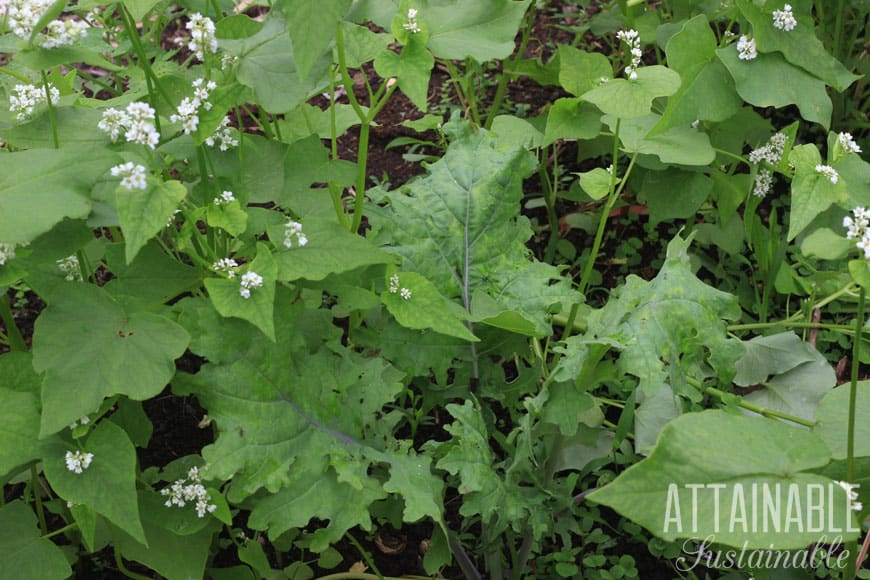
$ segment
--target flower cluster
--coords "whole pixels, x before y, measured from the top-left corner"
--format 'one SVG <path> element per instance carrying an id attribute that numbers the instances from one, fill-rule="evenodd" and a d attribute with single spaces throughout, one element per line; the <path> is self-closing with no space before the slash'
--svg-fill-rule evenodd
<path id="1" fill-rule="evenodd" d="M 860 486 L 860 484 L 854 484 L 842 481 L 835 481 L 835 483 L 839 485 L 846 493 L 852 510 L 860 512 L 863 508 L 862 503 L 858 499 L 858 492 L 854 490 Z"/>
<path id="2" fill-rule="evenodd" d="M 22 121 L 31 116 L 38 104 L 46 102 L 46 92 L 44 86 L 17 84 L 13 89 L 13 93 L 10 97 L 10 112 L 16 113 L 16 119 Z M 48 90 L 51 100 L 51 104 L 54 105 L 58 102 L 60 95 L 58 89 L 49 83 Z"/>
<path id="3" fill-rule="evenodd" d="M 292 220 L 290 220 L 285 224 L 284 239 L 283 245 L 288 248 L 293 248 L 293 238 L 296 237 L 296 245 L 300 247 L 305 246 L 308 242 L 307 236 L 302 232 L 302 224 Z"/>
<path id="4" fill-rule="evenodd" d="M 138 189 L 143 190 L 147 189 L 146 171 L 145 167 L 132 162 L 128 162 L 123 164 L 112 167 L 110 171 L 113 177 L 122 177 L 120 185 L 129 190 Z"/>
<path id="5" fill-rule="evenodd" d="M 109 134 L 113 142 L 124 132 L 126 141 L 145 145 L 154 150 L 160 138 L 152 122 L 155 118 L 155 110 L 146 103 L 137 101 L 130 104 L 122 111 L 111 108 L 105 110 L 98 125 L 99 129 Z"/>
<path id="6" fill-rule="evenodd" d="M 792 6 L 789 4 L 785 4 L 782 10 L 774 10 L 772 13 L 774 27 L 780 30 L 787 31 L 791 31 L 796 27 L 797 23 L 792 11 Z"/>
<path id="7" fill-rule="evenodd" d="M 870 225 L 870 213 L 863 207 L 858 206 L 851 211 L 854 217 L 846 216 L 843 220 L 843 225 L 847 230 L 847 238 L 851 240 L 857 240 L 856 247 L 863 251 L 866 259 L 870 259 L 870 231 L 867 230 Z"/>
<path id="8" fill-rule="evenodd" d="M 744 35 L 741 35 L 738 41 L 737 46 L 738 55 L 739 59 L 748 61 L 756 58 L 758 53 L 755 40 Z"/>
<path id="9" fill-rule="evenodd" d="M 819 164 L 815 166 L 815 171 L 820 174 L 829 179 L 832 184 L 836 184 L 839 179 L 839 174 L 832 166 Z"/>
<path id="10" fill-rule="evenodd" d="M 769 192 L 772 187 L 774 179 L 772 172 L 768 169 L 760 169 L 757 174 L 754 183 L 753 194 L 754 196 L 763 198 Z"/>
<path id="11" fill-rule="evenodd" d="M 860 147 L 854 140 L 853 136 L 847 132 L 840 132 L 838 135 L 838 140 L 841 146 L 846 152 L 853 153 L 859 153 L 862 151 Z"/>
<path id="12" fill-rule="evenodd" d="M 168 498 L 163 504 L 168 507 L 176 506 L 182 509 L 187 503 L 195 502 L 195 509 L 198 517 L 203 518 L 206 513 L 212 513 L 217 509 L 216 505 L 211 503 L 211 498 L 209 493 L 201 483 L 201 478 L 198 468 L 194 466 L 189 470 L 186 478 L 179 479 L 172 483 L 169 487 L 162 489 L 160 494 Z"/>
<path id="13" fill-rule="evenodd" d="M 180 123 L 185 134 L 191 134 L 197 130 L 199 122 L 199 111 L 201 107 L 207 111 L 212 108 L 212 104 L 208 102 L 210 91 L 214 90 L 217 86 L 214 81 L 206 81 L 202 77 L 191 82 L 194 90 L 194 96 L 184 98 L 177 108 L 177 113 L 170 115 L 170 121 L 174 123 Z"/>
<path id="14" fill-rule="evenodd" d="M 87 33 L 89 26 L 87 22 L 80 20 L 68 18 L 63 20 L 55 20 L 49 23 L 47 27 L 44 39 L 40 44 L 44 48 L 49 49 L 57 47 L 73 45 L 78 40 L 84 37 Z"/>
<path id="15" fill-rule="evenodd" d="M 16 256 L 15 250 L 16 246 L 15 244 L 5 243 L 0 242 L 0 266 L 6 265 L 7 262 L 13 260 Z"/>
<path id="16" fill-rule="evenodd" d="M 213 204 L 219 206 L 223 205 L 227 205 L 237 200 L 236 199 L 231 191 L 223 191 L 220 196 L 213 199 Z"/>
<path id="17" fill-rule="evenodd" d="M 235 269 L 239 267 L 239 264 L 234 259 L 228 258 L 222 258 L 212 264 L 213 269 L 218 272 L 226 272 L 229 279 L 235 278 L 236 274 Z"/>
<path id="18" fill-rule="evenodd" d="M 195 13 L 190 16 L 185 28 L 191 32 L 191 39 L 187 46 L 200 61 L 204 60 L 204 54 L 216 53 L 218 48 L 218 44 L 215 34 L 215 26 L 213 21 L 199 13 Z"/>
<path id="19" fill-rule="evenodd" d="M 83 416 L 82 418 L 77 421 L 73 421 L 69 426 L 69 429 L 72 430 L 76 429 L 79 425 L 86 425 L 90 423 L 90 420 L 88 416 Z"/>
<path id="20" fill-rule="evenodd" d="M 9 27 L 15 35 L 26 40 L 30 38 L 36 25 L 54 3 L 52 0 L 6 0 L 0 4 L 0 13 L 5 12 Z M 56 19 L 48 23 L 45 34 L 40 37 L 40 46 L 47 49 L 71 45 L 77 40 L 84 36 L 89 27 L 87 23 L 76 19 Z"/>
<path id="21" fill-rule="evenodd" d="M 263 277 L 252 271 L 249 271 L 241 276 L 240 285 L 241 285 L 240 294 L 244 299 L 249 299 L 251 295 L 251 289 L 263 286 Z"/>
<path id="22" fill-rule="evenodd" d="M 637 79 L 636 71 L 641 62 L 642 52 L 640 45 L 639 33 L 633 29 L 617 31 L 617 38 L 626 44 L 630 50 L 631 58 L 631 63 L 625 67 L 624 71 L 626 76 L 632 80 Z"/>
<path id="23" fill-rule="evenodd" d="M 772 165 L 777 165 L 781 160 L 787 140 L 787 136 L 783 133 L 777 132 L 772 136 L 767 144 L 750 152 L 749 159 L 751 163 L 757 163 L 765 161 Z"/>
<path id="24" fill-rule="evenodd" d="M 233 137 L 231 130 L 229 126 L 230 121 L 229 117 L 224 117 L 220 125 L 213 135 L 205 139 L 205 144 L 210 147 L 214 147 L 219 141 L 219 146 L 220 151 L 226 151 L 231 148 L 238 146 L 239 141 Z"/>
<path id="25" fill-rule="evenodd" d="M 407 13 L 407 17 L 408 21 L 403 24 L 403 28 L 407 30 L 413 34 L 419 33 L 420 31 L 419 25 L 416 19 L 418 13 L 417 9 L 410 8 Z"/>
<path id="26" fill-rule="evenodd" d="M 77 474 L 80 474 L 90 466 L 93 458 L 93 453 L 83 453 L 79 451 L 72 452 L 68 450 L 65 455 L 65 461 L 68 470 Z"/>
<path id="27" fill-rule="evenodd" d="M 77 255 L 71 255 L 67 257 L 56 261 L 56 263 L 59 269 L 65 276 L 65 281 L 83 281 L 83 277 L 79 261 Z M 87 417 L 82 418 L 82 424 L 87 424 Z"/>
<path id="28" fill-rule="evenodd" d="M 401 287 L 400 289 L 399 282 L 399 276 L 395 274 L 390 277 L 389 284 L 389 292 L 393 294 L 399 293 L 399 294 L 403 299 L 408 300 L 411 298 L 412 294 L 409 288 Z"/>

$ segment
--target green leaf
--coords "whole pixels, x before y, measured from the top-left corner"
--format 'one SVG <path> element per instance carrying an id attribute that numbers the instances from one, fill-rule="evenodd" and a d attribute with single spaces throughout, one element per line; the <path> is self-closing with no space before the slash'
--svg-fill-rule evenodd
<path id="1" fill-rule="evenodd" d="M 307 244 L 301 247 L 297 246 L 278 252 L 274 257 L 278 269 L 277 280 L 290 281 L 299 279 L 314 280 L 322 280 L 331 274 L 340 273 L 370 265 L 391 263 L 395 258 L 381 250 L 365 238 L 351 233 L 333 221 L 315 218 L 304 220 L 303 230 L 308 240 Z M 271 238 L 276 246 L 283 244 L 283 234 L 284 230 L 283 225 L 269 229 Z"/>
<path id="2" fill-rule="evenodd" d="M 839 260 L 845 257 L 854 246 L 854 242 L 850 241 L 842 235 L 828 228 L 820 228 L 812 231 L 801 240 L 800 247 L 801 253 L 807 257 L 815 257 L 825 260 Z"/>
<path id="3" fill-rule="evenodd" d="M 136 22 L 141 22 L 144 17 L 151 9 L 163 0 L 123 0 L 122 4 L 129 10 L 131 15 Z"/>
<path id="4" fill-rule="evenodd" d="M 381 299 L 389 311 L 402 326 L 414 329 L 430 329 L 443 334 L 471 341 L 479 340 L 462 321 L 467 317 L 465 311 L 442 296 L 435 287 L 424 277 L 411 271 L 393 275 L 397 280 L 395 293 L 391 290 L 381 294 Z M 410 296 L 407 300 L 399 292 L 410 291 Z"/>
<path id="5" fill-rule="evenodd" d="M 104 133 L 95 129 L 103 115 L 101 110 L 78 107 L 55 107 L 55 122 L 59 142 L 66 147 L 73 145 L 97 149 L 104 148 L 110 143 L 108 136 Z M 50 115 L 45 111 L 27 122 L 14 126 L 7 130 L 2 130 L 2 137 L 9 144 L 22 149 L 52 149 L 54 145 Z"/>
<path id="6" fill-rule="evenodd" d="M 271 340 L 275 340 L 274 320 L 273 313 L 277 267 L 273 258 L 265 244 L 257 243 L 257 256 L 245 271 L 255 273 L 262 278 L 262 286 L 250 288 L 250 297 L 246 299 L 241 294 L 241 274 L 235 279 L 207 278 L 204 283 L 215 309 L 223 316 L 240 318 L 246 320 L 258 328 Z"/>
<path id="7" fill-rule="evenodd" d="M 165 317 L 141 312 L 129 313 L 102 289 L 88 284 L 68 284 L 55 294 L 52 302 L 36 321 L 33 342 L 33 365 L 37 372 L 45 372 L 42 385 L 43 412 L 40 432 L 42 437 L 57 432 L 84 415 L 94 412 L 105 397 L 123 393 L 135 400 L 143 400 L 155 396 L 165 387 L 175 372 L 174 360 L 183 354 L 189 340 L 187 333 L 179 326 Z"/>
<path id="8" fill-rule="evenodd" d="M 847 383 L 829 391 L 822 400 L 815 412 L 816 424 L 812 431 L 820 436 L 830 449 L 834 459 L 845 459 L 847 455 L 847 430 L 850 400 L 850 384 Z M 857 386 L 857 393 L 855 411 L 856 418 L 854 440 L 855 444 L 854 457 L 870 457 L 870 422 L 864 420 L 870 412 L 870 381 L 858 381 Z"/>
<path id="9" fill-rule="evenodd" d="M 432 473 L 431 468 L 432 457 L 411 453 L 407 455 L 392 455 L 388 456 L 390 463 L 390 479 L 383 484 L 383 489 L 391 493 L 396 493 L 402 496 L 405 502 L 403 517 L 404 522 L 415 522 L 427 516 L 431 518 L 436 522 L 442 522 L 442 500 L 444 483 L 441 478 Z"/>
<path id="10" fill-rule="evenodd" d="M 737 92 L 746 102 L 759 107 L 783 107 L 793 104 L 797 105 L 802 117 L 808 121 L 817 122 L 827 129 L 830 124 L 832 104 L 826 90 L 825 83 L 805 71 L 790 64 L 779 53 L 759 54 L 754 60 L 746 61 L 739 59 L 735 45 L 716 50 L 719 59 L 729 71 L 735 82 Z"/>
<path id="11" fill-rule="evenodd" d="M 67 469 L 65 462 L 65 453 L 70 450 L 63 444 L 55 444 L 43 459 L 43 468 L 47 479 L 58 495 L 64 500 L 88 506 L 141 543 L 146 542 L 140 519 L 136 490 L 136 450 L 124 431 L 111 421 L 101 421 L 89 436 L 84 446 L 84 451 L 93 454 L 91 465 L 79 474 Z"/>
<path id="12" fill-rule="evenodd" d="M 718 543 L 750 549 L 803 549 L 824 534 L 828 537 L 841 536 L 847 541 L 858 536 L 852 517 L 844 508 L 846 500 L 844 491 L 830 479 L 809 472 L 827 464 L 831 458 L 829 449 L 816 434 L 766 419 L 744 417 L 711 410 L 683 415 L 665 426 L 652 455 L 623 472 L 614 482 L 588 495 L 588 500 L 606 505 L 643 526 L 658 537 L 671 541 L 681 538 L 712 538 Z M 814 516 L 812 524 L 805 520 L 799 526 L 788 517 L 808 518 L 807 505 L 821 505 L 828 517 Z M 778 485 L 780 495 L 776 511 L 762 509 L 765 485 L 774 499 Z M 711 487 L 690 489 L 689 485 L 724 485 L 716 494 Z M 752 485 L 757 485 L 757 500 L 753 495 Z M 753 525 L 755 516 L 762 520 Z"/>
<path id="13" fill-rule="evenodd" d="M 126 260 L 129 265 L 145 244 L 166 227 L 167 221 L 187 194 L 187 187 L 179 181 L 160 182 L 144 190 L 135 189 L 129 190 L 119 186 L 116 192 L 114 204 L 118 212 L 126 243 L 125 250 Z"/>
<path id="14" fill-rule="evenodd" d="M 581 99 L 561 98 L 556 101 L 548 111 L 543 145 L 547 145 L 559 139 L 592 139 L 598 135 L 601 124 L 601 117 L 600 113 Z"/>
<path id="15" fill-rule="evenodd" d="M 635 446 L 639 454 L 648 455 L 654 449 L 659 436 L 666 425 L 683 414 L 683 403 L 681 399 L 669 385 L 663 385 L 651 396 L 646 395 L 640 388 L 635 391 L 639 403 L 634 413 L 634 426 Z"/>
<path id="16" fill-rule="evenodd" d="M 0 155 L 0 238 L 6 243 L 26 242 L 49 230 L 65 217 L 82 218 L 89 216 L 91 205 L 89 194 L 97 178 L 108 170 L 118 159 L 116 155 L 102 149 L 69 148 L 23 151 Z"/>
<path id="17" fill-rule="evenodd" d="M 720 122 L 726 120 L 738 111 L 742 103 L 735 90 L 733 81 L 716 57 L 716 40 L 705 15 L 698 15 L 685 23 L 680 31 L 669 40 L 666 49 L 668 66 L 679 74 L 682 82 L 679 90 L 668 99 L 668 103 L 660 121 L 652 130 L 652 135 L 660 134 L 673 127 L 686 126 L 697 120 Z"/>
<path id="18" fill-rule="evenodd" d="M 21 51 L 15 54 L 14 63 L 35 70 L 48 70 L 61 65 L 68 65 L 72 63 L 83 63 L 114 71 L 121 71 L 121 68 L 108 60 L 97 51 L 78 46 L 62 46 L 48 49 L 38 47 Z"/>
<path id="19" fill-rule="evenodd" d="M 744 355 L 736 362 L 735 367 L 737 372 L 734 378 L 734 383 L 740 386 L 749 386 L 762 383 L 772 375 L 779 375 L 795 368 L 803 364 L 817 360 L 817 353 L 812 346 L 804 342 L 793 332 L 785 332 L 774 335 L 756 337 L 749 341 L 744 342 Z"/>
<path id="20" fill-rule="evenodd" d="M 657 156 L 662 162 L 682 165 L 701 166 L 709 165 L 715 158 L 715 153 L 707 134 L 687 126 L 674 128 L 651 137 L 647 136 L 659 120 L 660 116 L 653 114 L 642 117 L 621 121 L 619 136 L 625 151 Z M 615 130 L 617 120 L 613 117 L 604 117 L 603 121 Z"/>
<path id="21" fill-rule="evenodd" d="M 193 504 L 189 504 L 184 508 L 164 506 L 164 499 L 156 493 L 142 492 L 138 498 L 143 527 L 147 544 L 137 540 L 126 534 L 121 534 L 117 546 L 124 558 L 142 563 L 169 580 L 186 580 L 192 578 L 203 578 L 205 567 L 214 533 L 220 528 L 220 523 L 209 516 L 201 519 L 196 517 Z M 188 516 L 201 522 L 200 529 L 196 533 L 180 535 L 167 528 L 181 510 L 186 510 Z"/>
<path id="22" fill-rule="evenodd" d="M 861 258 L 849 261 L 848 266 L 849 273 L 853 281 L 865 288 L 870 287 L 870 267 L 868 267 L 867 260 Z"/>
<path id="23" fill-rule="evenodd" d="M 238 236 L 245 232 L 247 225 L 247 214 L 238 201 L 234 201 L 228 204 L 221 204 L 217 205 L 213 203 L 208 206 L 206 213 L 206 220 L 209 226 L 214 227 L 219 227 L 234 236 Z"/>
<path id="24" fill-rule="evenodd" d="M 45 580 L 61 580 L 70 576 L 72 571 L 63 551 L 50 540 L 41 538 L 36 516 L 23 501 L 16 500 L 0 507 L 0 558 L 4 562 L 0 572 L 0 580 L 20 580 L 26 578 Z"/>
<path id="25" fill-rule="evenodd" d="M 195 268 L 184 264 L 166 254 L 156 242 L 146 245 L 137 255 L 131 264 L 127 264 L 125 259 L 126 251 L 124 243 L 111 244 L 106 247 L 106 260 L 110 269 L 115 277 L 102 287 L 118 301 L 136 307 L 148 308 L 163 304 L 198 285 L 201 279 L 199 271 Z"/>
<path id="26" fill-rule="evenodd" d="M 669 219 L 681 219 L 692 218 L 711 193 L 713 186 L 713 181 L 702 173 L 684 171 L 674 168 L 669 168 L 664 171 L 650 171 L 645 174 L 641 190 L 644 200 L 649 207 L 650 223 L 654 225 Z"/>
<path id="27" fill-rule="evenodd" d="M 565 90 L 574 95 L 579 96 L 600 85 L 603 79 L 612 80 L 613 74 L 612 66 L 606 56 L 597 52 L 586 52 L 569 45 L 559 45 L 558 54 L 560 66 L 559 71 L 559 83 Z"/>
<path id="28" fill-rule="evenodd" d="M 309 78 L 315 65 L 321 56 L 335 39 L 337 28 L 346 14 L 351 4 L 351 0 L 335 0 L 328 2 L 323 2 L 319 0 L 282 0 L 282 4 L 285 14 L 290 16 L 288 23 L 288 28 L 299 75 L 303 79 Z"/>
<path id="29" fill-rule="evenodd" d="M 841 179 L 835 184 L 827 177 L 816 171 L 816 166 L 822 164 L 821 154 L 813 143 L 794 147 L 788 159 L 790 164 L 794 165 L 794 175 L 791 185 L 791 195 L 792 205 L 789 223 L 788 240 L 792 240 L 799 234 L 820 214 L 829 208 L 832 204 L 845 202 L 848 198 L 846 185 Z"/>
<path id="30" fill-rule="evenodd" d="M 772 52 L 781 52 L 789 62 L 799 67 L 832 86 L 839 92 L 843 92 L 849 85 L 861 77 L 851 73 L 832 55 L 827 52 L 816 34 L 816 27 L 809 2 L 794 2 L 794 13 L 799 24 L 791 31 L 783 31 L 774 27 L 771 12 L 776 9 L 782 9 L 774 2 L 768 2 L 768 6 L 763 8 L 750 0 L 738 0 L 736 3 L 743 16 L 750 22 L 758 50 L 763 53 Z"/>
<path id="31" fill-rule="evenodd" d="M 399 87 L 402 91 L 420 110 L 424 111 L 428 109 L 427 101 L 430 77 L 430 73 L 434 65 L 434 58 L 425 45 L 416 35 L 411 35 L 408 43 L 402 49 L 401 53 L 397 54 L 389 49 L 384 50 L 374 61 L 375 70 L 383 78 L 397 77 Z"/>
<path id="32" fill-rule="evenodd" d="M 637 79 L 631 80 L 619 78 L 613 79 L 586 92 L 581 96 L 586 100 L 596 105 L 603 113 L 624 119 L 629 119 L 646 116 L 650 113 L 653 100 L 660 97 L 670 96 L 677 92 L 681 85 L 680 75 L 676 72 L 663 66 L 656 65 L 637 68 Z"/>
<path id="33" fill-rule="evenodd" d="M 417 19 L 425 23 L 430 35 L 428 46 L 436 56 L 450 60 L 463 60 L 468 56 L 480 62 L 507 58 L 514 51 L 515 45 L 514 40 L 530 0 L 451 0 L 447 2 L 428 2 L 420 7 Z"/>
<path id="34" fill-rule="evenodd" d="M 291 144 L 315 134 L 322 139 L 327 139 L 331 138 L 332 131 L 331 127 L 330 110 L 322 110 L 318 107 L 303 103 L 283 116 L 285 117 L 277 122 L 280 128 L 282 142 Z M 332 106 L 336 119 L 336 135 L 341 137 L 350 127 L 360 124 L 360 120 L 350 104 L 336 104 Z M 364 114 L 368 112 L 368 107 L 362 107 Z"/>
<path id="35" fill-rule="evenodd" d="M 544 140 L 544 136 L 540 130 L 528 120 L 512 115 L 503 114 L 495 117 L 492 124 L 491 131 L 496 138 L 496 148 L 503 147 L 509 148 L 513 146 L 520 145 L 531 150 L 542 146 Z"/>
<path id="36" fill-rule="evenodd" d="M 40 405 L 39 396 L 40 379 L 33 371 L 30 353 L 18 352 L 10 352 L 0 357 L 0 397 L 3 401 L 0 412 L 0 482 L 25 465 L 40 458 L 46 445 L 55 439 L 39 440 Z"/>
<path id="37" fill-rule="evenodd" d="M 592 171 L 583 172 L 578 174 L 580 187 L 594 200 L 600 200 L 607 196 L 610 190 L 612 180 L 617 184 L 621 181 L 619 178 L 613 179 L 612 173 L 602 168 L 594 168 Z"/>
<path id="38" fill-rule="evenodd" d="M 492 136 L 484 130 L 472 131 L 467 124 L 452 120 L 444 129 L 453 139 L 444 157 L 428 167 L 429 174 L 410 183 L 400 192 L 390 192 L 388 208 L 370 210 L 370 221 L 379 231 L 376 240 L 404 258 L 403 271 L 417 272 L 432 282 L 441 294 L 450 299 L 459 299 L 468 311 L 474 295 L 479 289 L 488 293 L 504 311 L 515 311 L 533 326 L 535 335 L 550 335 L 549 308 L 559 303 L 569 303 L 579 298 L 555 267 L 531 260 L 525 244 L 532 232 L 527 219 L 520 215 L 521 180 L 533 170 L 534 162 L 529 152 L 520 148 L 501 150 L 496 147 Z"/>

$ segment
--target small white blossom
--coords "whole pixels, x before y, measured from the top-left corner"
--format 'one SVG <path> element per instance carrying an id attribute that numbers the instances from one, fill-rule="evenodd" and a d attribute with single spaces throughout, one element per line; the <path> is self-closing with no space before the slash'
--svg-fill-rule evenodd
<path id="1" fill-rule="evenodd" d="M 228 258 L 222 258 L 217 261 L 213 263 L 212 267 L 215 271 L 222 272 L 227 272 L 228 278 L 232 279 L 235 278 L 236 274 L 235 269 L 239 267 L 239 265 L 234 259 Z"/>
<path id="2" fill-rule="evenodd" d="M 249 299 L 251 295 L 250 289 L 263 286 L 263 278 L 252 270 L 242 275 L 240 282 L 241 286 L 240 290 L 240 294 L 244 299 Z"/>
<path id="3" fill-rule="evenodd" d="M 233 136 L 229 125 L 230 121 L 229 117 L 224 117 L 219 128 L 218 128 L 213 135 L 205 139 L 205 144 L 210 147 L 213 147 L 219 142 L 218 148 L 222 151 L 226 151 L 231 148 L 238 146 L 239 142 Z"/>
<path id="4" fill-rule="evenodd" d="M 757 197 L 765 197 L 770 190 L 773 184 L 773 175 L 771 171 L 767 169 L 761 169 L 757 173 L 752 194 Z"/>
<path id="5" fill-rule="evenodd" d="M 754 60 L 757 56 L 757 49 L 755 40 L 743 35 L 739 39 L 737 45 L 738 57 L 742 60 Z"/>
<path id="6" fill-rule="evenodd" d="M 83 277 L 81 271 L 80 264 L 77 256 L 73 254 L 65 258 L 55 261 L 58 267 L 65 276 L 65 281 L 83 281 Z M 86 416 L 81 419 L 82 424 L 87 424 L 89 420 Z"/>
<path id="7" fill-rule="evenodd" d="M 782 10 L 774 10 L 772 13 L 774 27 L 780 30 L 787 31 L 791 31 L 796 27 L 797 23 L 792 11 L 792 6 L 789 4 L 785 4 Z"/>
<path id="8" fill-rule="evenodd" d="M 630 64 L 626 66 L 624 70 L 626 77 L 632 80 L 636 80 L 637 76 L 636 71 L 641 63 L 642 52 L 640 46 L 640 39 L 637 30 L 630 29 L 618 31 L 616 35 L 618 39 L 626 44 L 632 57 Z"/>
<path id="9" fill-rule="evenodd" d="M 177 107 L 177 113 L 170 115 L 170 121 L 174 123 L 180 123 L 184 133 L 189 135 L 197 130 L 199 122 L 198 109 L 199 102 L 186 96 Z"/>
<path id="10" fill-rule="evenodd" d="M 128 105 L 124 111 L 119 111 L 113 108 L 106 109 L 103 113 L 101 120 L 98 124 L 99 129 L 109 134 L 110 138 L 115 141 L 123 130 L 127 142 L 139 143 L 155 150 L 160 138 L 152 122 L 155 118 L 155 110 L 145 102 L 133 102 Z"/>
<path id="11" fill-rule="evenodd" d="M 0 242 L 0 266 L 6 265 L 7 262 L 13 260 L 16 256 L 15 250 L 16 246 L 15 244 L 5 243 Z"/>
<path id="12" fill-rule="evenodd" d="M 181 209 L 175 209 L 173 212 L 167 219 L 166 227 L 168 228 L 174 225 L 175 221 L 175 218 L 177 214 L 181 213 Z"/>
<path id="13" fill-rule="evenodd" d="M 409 300 L 412 296 L 412 292 L 407 288 L 402 287 L 404 288 L 401 288 L 399 293 L 401 297 L 405 300 Z"/>
<path id="14" fill-rule="evenodd" d="M 845 492 L 853 510 L 860 511 L 863 509 L 862 503 L 858 501 L 858 492 L 855 490 L 861 485 L 856 483 L 850 483 L 842 481 L 835 481 L 835 483 L 841 487 Z"/>
<path id="15" fill-rule="evenodd" d="M 225 70 L 230 68 L 238 61 L 238 57 L 234 55 L 228 54 L 224 54 L 221 59 L 221 69 Z"/>
<path id="16" fill-rule="evenodd" d="M 227 205 L 231 203 L 236 201 L 236 199 L 231 191 L 223 191 L 220 196 L 213 199 L 213 204 L 218 206 L 223 205 Z"/>
<path id="17" fill-rule="evenodd" d="M 89 467 L 93 458 L 93 453 L 83 453 L 79 451 L 72 452 L 67 450 L 65 458 L 67 469 L 77 474 L 80 474 Z"/>
<path id="18" fill-rule="evenodd" d="M 419 25 L 416 19 L 418 12 L 418 10 L 412 8 L 407 10 L 407 17 L 408 21 L 403 24 L 403 28 L 407 30 L 413 34 L 419 33 L 420 31 Z"/>
<path id="19" fill-rule="evenodd" d="M 292 248 L 294 244 L 293 238 L 296 238 L 296 246 L 303 247 L 309 242 L 302 230 L 302 224 L 293 220 L 289 220 L 285 225 L 284 238 L 283 245 L 288 248 Z"/>
<path id="20" fill-rule="evenodd" d="M 193 13 L 186 25 L 186 29 L 190 31 L 191 37 L 188 47 L 200 61 L 204 60 L 204 55 L 216 53 L 218 48 L 218 44 L 215 34 L 215 26 L 213 21 L 199 13 Z"/>
<path id="21" fill-rule="evenodd" d="M 217 505 L 211 503 L 211 498 L 208 492 L 201 483 L 201 477 L 197 467 L 192 467 L 188 472 L 187 478 L 178 479 L 168 487 L 161 490 L 160 494 L 168 498 L 164 503 L 165 507 L 170 507 L 176 506 L 182 509 L 187 503 L 195 502 L 195 510 L 199 518 L 204 517 L 206 513 L 212 513 L 217 509 Z"/>
<path id="22" fill-rule="evenodd" d="M 10 112 L 16 113 L 16 119 L 20 121 L 25 120 L 31 116 L 38 105 L 46 102 L 46 95 L 44 86 L 17 84 L 13 89 L 13 93 L 10 97 Z M 49 93 L 52 105 L 56 104 L 61 96 L 58 89 L 49 83 Z"/>
<path id="23" fill-rule="evenodd" d="M 40 43 L 41 47 L 48 49 L 64 46 L 69 46 L 85 36 L 89 27 L 88 23 L 84 21 L 69 18 L 67 19 L 50 21 L 43 39 Z"/>
<path id="24" fill-rule="evenodd" d="M 819 173 L 829 179 L 832 184 L 837 184 L 839 177 L 838 173 L 832 166 L 819 164 L 815 166 L 815 171 Z"/>
<path id="25" fill-rule="evenodd" d="M 847 132 L 840 132 L 838 135 L 838 140 L 843 149 L 847 152 L 852 153 L 859 153 L 862 151 L 860 147 L 854 140 L 852 135 Z"/>
<path id="26" fill-rule="evenodd" d="M 143 190 L 147 189 L 146 171 L 145 167 L 131 162 L 128 162 L 111 168 L 111 175 L 115 177 L 122 177 L 120 185 L 129 190 L 138 189 Z"/>
<path id="27" fill-rule="evenodd" d="M 785 146 L 787 141 L 787 137 L 784 133 L 778 132 L 772 136 L 767 144 L 749 153 L 749 161 L 756 164 L 765 161 L 772 165 L 777 165 L 780 161 L 784 152 Z"/>
<path id="28" fill-rule="evenodd" d="M 389 282 L 389 292 L 393 294 L 397 293 L 399 290 L 399 276 L 395 274 L 390 277 Z"/>
<path id="29" fill-rule="evenodd" d="M 866 259 L 870 259 L 870 213 L 864 207 L 858 206 L 851 211 L 854 217 L 846 216 L 843 220 L 843 227 L 847 228 L 846 238 L 852 240 L 857 240 L 856 247 L 863 252 Z"/>

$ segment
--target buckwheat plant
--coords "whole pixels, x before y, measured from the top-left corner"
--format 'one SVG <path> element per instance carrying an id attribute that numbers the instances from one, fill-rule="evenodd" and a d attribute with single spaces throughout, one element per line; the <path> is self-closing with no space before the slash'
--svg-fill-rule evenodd
<path id="1" fill-rule="evenodd" d="M 791 4 L 785 4 L 781 10 L 774 10 L 772 13 L 773 22 L 775 27 L 780 30 L 787 31 L 791 31 L 797 26 L 797 22 L 793 14 Z"/>
<path id="2" fill-rule="evenodd" d="M 218 44 L 215 34 L 216 29 L 213 21 L 199 13 L 193 13 L 186 24 L 186 28 L 190 33 L 190 41 L 188 47 L 200 61 L 204 60 L 206 54 L 212 54 L 217 52 Z"/>
<path id="3" fill-rule="evenodd" d="M 629 49 L 631 60 L 624 70 L 626 77 L 632 80 L 638 79 L 636 71 L 641 63 L 642 51 L 640 47 L 640 40 L 638 30 L 630 29 L 628 30 L 622 30 L 617 32 L 617 38 L 626 44 Z"/>
<path id="4" fill-rule="evenodd" d="M 251 296 L 251 289 L 255 288 L 262 287 L 264 282 L 262 276 L 253 271 L 249 271 L 241 276 L 240 283 L 241 287 L 238 293 L 245 299 L 249 299 Z"/>
<path id="5" fill-rule="evenodd" d="M 68 470 L 76 474 L 82 474 L 84 470 L 87 470 L 90 466 L 94 457 L 93 453 L 84 453 L 81 451 L 74 451 L 76 452 L 66 451 L 65 458 L 66 466 Z"/>
<path id="6" fill-rule="evenodd" d="M 10 111 L 16 114 L 16 119 L 20 121 L 27 119 L 31 116 L 38 105 L 47 101 L 46 96 L 46 91 L 44 86 L 17 84 L 13 89 L 14 94 L 10 96 Z M 48 92 L 52 105 L 56 105 L 60 97 L 60 92 L 54 85 L 48 84 Z"/>

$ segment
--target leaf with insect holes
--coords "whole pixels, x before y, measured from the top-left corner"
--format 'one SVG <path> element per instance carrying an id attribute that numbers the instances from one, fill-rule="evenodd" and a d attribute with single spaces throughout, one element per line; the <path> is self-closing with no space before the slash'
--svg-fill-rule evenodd
<path id="1" fill-rule="evenodd" d="M 40 435 L 45 436 L 61 430 L 77 419 L 96 410 L 105 397 L 122 393 L 136 400 L 144 400 L 159 394 L 175 374 L 175 359 L 183 354 L 189 342 L 189 336 L 182 327 L 165 317 L 152 313 L 128 311 L 104 290 L 89 284 L 67 284 L 52 295 L 52 301 L 36 321 L 33 342 L 33 365 L 36 372 L 45 372 L 42 383 L 42 414 Z"/>

